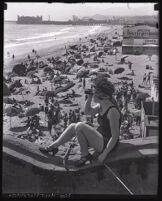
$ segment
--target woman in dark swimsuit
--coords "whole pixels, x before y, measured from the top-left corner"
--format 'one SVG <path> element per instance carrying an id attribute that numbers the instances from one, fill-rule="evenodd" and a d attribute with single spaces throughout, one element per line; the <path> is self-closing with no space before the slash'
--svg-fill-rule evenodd
<path id="1" fill-rule="evenodd" d="M 67 129 L 62 133 L 58 139 L 49 146 L 45 148 L 40 148 L 41 151 L 46 153 L 49 152 L 53 152 L 53 154 L 57 153 L 58 147 L 68 141 L 76 135 L 80 146 L 81 156 L 80 160 L 76 164 L 77 168 L 83 166 L 88 161 L 92 161 L 92 155 L 88 151 L 88 147 L 94 147 L 95 151 L 99 152 L 98 161 L 99 163 L 103 163 L 109 153 L 115 148 L 118 143 L 119 139 L 120 131 L 121 116 L 116 103 L 113 97 L 113 94 L 115 90 L 113 85 L 106 77 L 102 76 L 98 76 L 94 82 L 94 90 L 93 94 L 89 94 L 85 104 L 85 114 L 94 116 L 98 113 L 98 120 L 99 126 L 97 130 L 93 127 L 90 126 L 84 122 L 80 122 L 69 125 Z M 97 103 L 95 106 L 91 106 L 92 99 Z"/>

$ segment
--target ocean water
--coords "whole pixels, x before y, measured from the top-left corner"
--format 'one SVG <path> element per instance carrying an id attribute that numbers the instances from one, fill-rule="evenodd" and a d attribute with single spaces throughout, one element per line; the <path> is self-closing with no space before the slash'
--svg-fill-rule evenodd
<path id="1" fill-rule="evenodd" d="M 21 54 L 31 52 L 31 49 L 38 49 L 46 47 L 49 47 L 77 40 L 81 37 L 85 37 L 110 28 L 111 27 L 99 26 L 83 26 L 61 25 L 28 25 L 16 24 L 16 22 L 5 22 L 4 25 L 4 58 L 7 58 L 7 52 L 10 52 L 10 54 L 20 55 Z"/>

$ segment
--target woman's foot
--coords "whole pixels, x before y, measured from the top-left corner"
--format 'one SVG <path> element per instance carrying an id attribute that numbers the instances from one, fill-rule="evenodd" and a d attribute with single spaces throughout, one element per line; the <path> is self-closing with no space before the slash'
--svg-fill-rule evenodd
<path id="1" fill-rule="evenodd" d="M 81 167 L 85 165 L 87 161 L 88 162 L 89 161 L 90 163 L 93 159 L 93 158 L 91 154 L 89 153 L 88 155 L 84 156 L 81 157 L 79 161 L 76 162 L 75 166 L 77 167 Z"/>
<path id="2" fill-rule="evenodd" d="M 53 157 L 58 151 L 58 148 L 44 147 L 40 147 L 39 149 L 42 153 L 46 154 L 50 152 L 52 152 Z"/>

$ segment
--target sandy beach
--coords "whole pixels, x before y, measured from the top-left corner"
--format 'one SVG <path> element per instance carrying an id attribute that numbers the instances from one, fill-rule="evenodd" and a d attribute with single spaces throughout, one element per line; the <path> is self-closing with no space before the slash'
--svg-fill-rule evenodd
<path id="1" fill-rule="evenodd" d="M 153 71 L 152 75 L 158 75 L 158 56 L 153 55 L 150 62 L 148 56 L 144 55 L 129 55 L 125 60 L 125 64 L 120 64 L 120 60 L 122 56 L 122 51 L 121 47 L 117 47 L 119 52 L 116 56 L 114 55 L 105 55 L 98 59 L 101 61 L 98 64 L 99 68 L 104 66 L 109 72 L 110 68 L 113 71 L 118 68 L 121 67 L 125 69 L 121 74 L 112 74 L 110 79 L 113 83 L 118 82 L 120 77 L 125 76 L 131 72 L 128 66 L 128 61 L 132 61 L 132 68 L 134 71 L 135 76 L 127 76 L 131 77 L 134 83 L 135 89 L 146 92 L 150 95 L 150 88 L 145 88 L 139 89 L 138 87 L 142 82 L 143 76 L 146 71 L 146 65 L 150 65 L 153 67 Z M 63 44 L 50 47 L 47 47 L 43 44 L 41 48 L 37 49 L 37 53 L 40 57 L 38 62 L 43 61 L 47 64 L 47 58 L 55 57 L 60 56 L 62 60 L 66 59 L 65 52 L 66 54 L 65 46 L 66 44 L 67 50 L 69 45 L 75 45 L 73 44 L 81 45 L 85 44 L 90 47 L 91 47 L 90 39 L 96 39 L 99 35 L 103 37 L 106 36 L 111 40 L 116 31 L 120 35 L 122 35 L 122 26 L 116 26 L 111 29 L 106 30 L 100 33 L 94 34 L 80 40 L 63 43 Z M 51 90 L 51 84 L 49 80 L 44 81 L 41 85 L 36 84 L 25 84 L 25 79 L 30 83 L 31 79 L 29 77 L 25 77 L 15 76 L 13 80 L 21 79 L 24 89 L 30 91 L 30 94 L 16 95 L 12 94 L 10 98 L 14 98 L 17 100 L 23 100 L 23 99 L 32 101 L 34 103 L 31 107 L 36 107 L 40 105 L 38 104 L 44 105 L 44 96 L 35 96 L 38 85 L 41 91 L 45 86 L 49 90 Z M 72 88 L 80 97 L 78 97 L 71 99 L 75 106 L 70 106 L 67 104 L 60 104 L 61 110 L 62 115 L 69 112 L 70 108 L 73 110 L 80 107 L 82 112 L 84 109 L 85 96 L 83 87 L 81 82 L 76 77 L 76 73 L 71 74 L 73 75 L 68 74 L 66 75 L 71 82 L 72 80 L 75 84 L 73 87 L 66 92 L 59 93 L 57 99 L 59 100 L 68 93 L 71 93 Z M 4 115 L 3 124 L 3 135 L 10 135 L 19 136 L 25 134 L 26 130 L 24 122 L 26 119 L 26 117 L 20 118 L 17 116 L 11 117 L 12 124 L 12 128 L 10 128 L 10 117 Z M 47 123 L 45 120 L 45 116 L 44 112 L 40 112 L 39 115 L 41 119 L 43 131 L 43 135 L 33 142 L 39 145 L 49 145 L 54 139 L 49 135 L 47 127 Z M 31 59 L 36 57 L 30 53 L 32 52 L 24 52 L 16 57 L 14 61 L 10 58 L 8 59 L 4 59 L 4 75 L 5 75 L 12 70 L 13 66 L 26 60 L 29 53 L 31 55 Z M 84 58 L 84 62 L 93 63 L 94 54 L 91 54 L 90 58 Z M 86 88 L 90 88 L 91 84 L 91 76 L 86 79 Z M 134 136 L 139 135 L 139 128 L 137 125 L 134 129 Z M 43 69 L 39 69 L 38 76 L 43 80 Z M 61 151 L 63 155 L 64 154 L 69 144 L 68 142 L 67 145 L 63 146 Z M 134 105 L 130 103 L 129 108 L 133 113 L 135 110 Z M 62 119 L 58 127 L 59 129 L 63 130 L 63 122 Z M 85 120 L 87 116 L 83 115 L 81 117 L 81 121 Z M 99 52 L 102 47 L 98 47 L 97 53 Z M 55 135 L 55 130 L 53 130 L 51 135 Z M 6 104 L 5 107 L 11 106 Z M 33 48 L 31 46 L 31 51 Z M 88 67 L 91 71 L 90 67 Z"/>

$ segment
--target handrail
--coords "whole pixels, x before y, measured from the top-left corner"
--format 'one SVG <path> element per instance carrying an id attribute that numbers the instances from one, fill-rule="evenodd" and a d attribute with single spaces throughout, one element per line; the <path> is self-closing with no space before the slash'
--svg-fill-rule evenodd
<path id="1" fill-rule="evenodd" d="M 105 164 L 104 165 L 109 172 L 116 178 L 119 182 L 129 193 L 129 194 L 134 195 L 132 191 L 126 186 L 127 185 L 123 183 L 125 182 L 121 181 L 121 180 L 113 171 L 110 167 Z"/>

